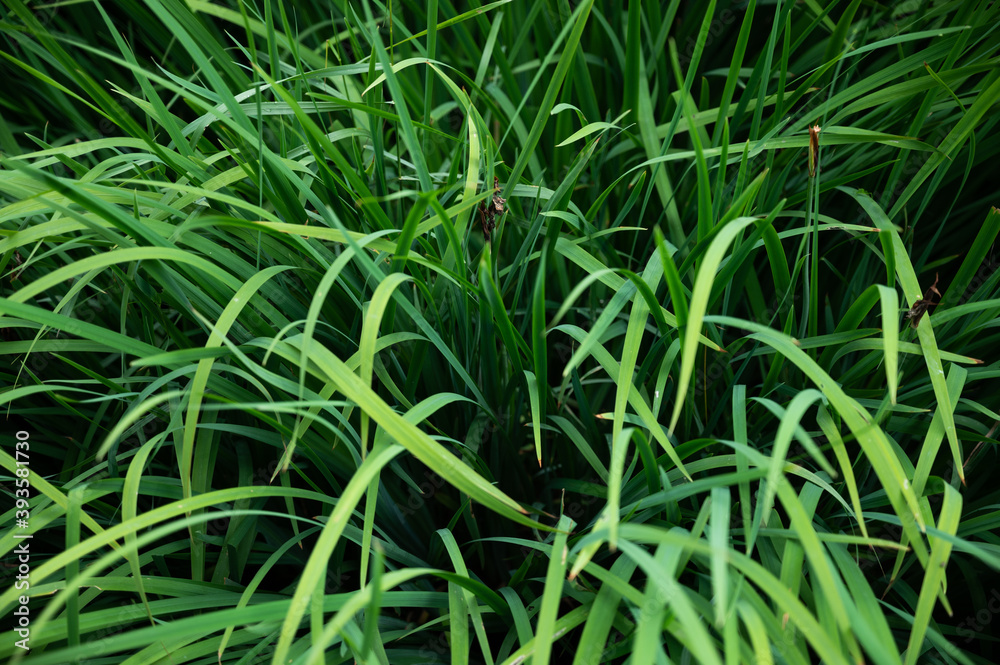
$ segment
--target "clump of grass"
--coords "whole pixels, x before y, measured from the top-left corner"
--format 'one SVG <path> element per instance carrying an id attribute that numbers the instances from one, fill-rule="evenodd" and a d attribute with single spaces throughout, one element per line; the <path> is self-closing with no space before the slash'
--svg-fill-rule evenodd
<path id="1" fill-rule="evenodd" d="M 9 432 L 27 432 L 29 453 L 5 442 L 0 461 L 9 474 L 1 544 L 6 557 L 31 533 L 31 589 L 7 588 L 0 601 L 6 616 L 29 594 L 32 652 L 26 656 L 11 631 L 0 652 L 14 662 L 530 663 L 993 663 L 985 610 L 997 583 L 997 492 L 991 483 L 998 420 L 999 215 L 992 186 L 1000 89 L 996 3 L 910 4 L 894 8 L 814 3 L 742 4 L 498 2 L 468 10 L 452 3 L 185 3 L 30 5 L 8 0 L 1 51 L 6 92 L 0 127 L 0 347 Z M 16 525 L 17 453 L 30 454 L 29 527 Z"/>

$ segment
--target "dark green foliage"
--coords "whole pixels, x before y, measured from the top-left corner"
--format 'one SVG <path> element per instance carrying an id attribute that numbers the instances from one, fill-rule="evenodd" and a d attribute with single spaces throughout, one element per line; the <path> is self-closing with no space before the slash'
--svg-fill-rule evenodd
<path id="1" fill-rule="evenodd" d="M 684 3 L 457 2 L 182 2 L 33 4 L 4 0 L 0 109 L 0 402 L 7 411 L 2 548 L 9 574 L 0 608 L 12 630 L 21 594 L 30 596 L 30 655 L 8 631 L 0 655 L 33 663 L 707 663 L 993 663 L 1000 591 L 1000 499 L 994 478 L 1000 403 L 1000 285 L 996 183 L 1000 89 L 1000 10 L 994 2 Z M 30 532 L 30 589 L 15 588 L 18 537 Z M 27 506 L 18 506 L 18 464 L 31 470 Z"/>

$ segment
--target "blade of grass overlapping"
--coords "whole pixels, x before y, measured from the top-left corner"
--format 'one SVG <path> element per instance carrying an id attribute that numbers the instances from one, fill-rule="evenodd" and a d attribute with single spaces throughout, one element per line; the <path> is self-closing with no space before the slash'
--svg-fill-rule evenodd
<path id="1" fill-rule="evenodd" d="M 996 9 L 967 5 L 924 14 L 781 3 L 762 26 L 753 6 L 692 13 L 648 2 L 613 12 L 556 2 L 551 8 L 503 2 L 469 10 L 410 1 L 353 8 L 266 4 L 260 14 L 243 6 L 157 3 L 90 15 L 74 4 L 32 11 L 13 0 L 5 59 L 11 97 L 40 101 L 6 109 L 0 142 L 27 169 L 0 169 L 0 269 L 10 292 L 29 284 L 24 302 L 0 299 L 3 353 L 20 367 L 17 387 L 0 398 L 34 430 L 32 453 L 47 457 L 54 441 L 72 441 L 33 501 L 34 542 L 70 548 L 32 597 L 80 616 L 40 626 L 38 662 L 64 662 L 68 651 L 45 646 L 79 638 L 82 658 L 179 659 L 218 660 L 218 630 L 231 629 L 226 659 L 268 658 L 289 604 L 257 590 L 250 597 L 150 574 L 150 566 L 200 567 L 222 543 L 212 580 L 237 581 L 253 547 L 297 534 L 302 501 L 334 505 L 371 442 L 370 412 L 345 399 L 310 355 L 327 352 L 379 383 L 355 397 L 375 397 L 470 472 L 514 497 L 534 483 L 539 510 L 553 512 L 551 489 L 578 488 L 585 501 L 566 499 L 567 514 L 594 524 L 592 500 L 604 495 L 603 424 L 585 415 L 611 411 L 638 446 L 630 468 L 615 469 L 618 541 L 636 543 L 687 598 L 696 617 L 724 623 L 693 651 L 673 606 L 654 605 L 646 625 L 633 619 L 657 585 L 629 584 L 630 570 L 594 557 L 571 586 L 544 584 L 538 563 L 557 564 L 552 546 L 504 542 L 452 579 L 422 567 L 426 529 L 440 519 L 464 520 L 475 537 L 488 539 L 520 512 L 471 514 L 444 495 L 409 512 L 404 493 L 421 492 L 406 459 L 372 482 L 364 516 L 352 510 L 327 567 L 356 566 L 378 533 L 395 565 L 416 566 L 499 614 L 483 623 L 482 658 L 514 663 L 545 646 L 556 660 L 589 639 L 588 659 L 700 659 L 714 648 L 727 663 L 769 657 L 804 665 L 818 652 L 831 662 L 900 663 L 899 651 L 971 661 L 943 639 L 956 620 L 924 621 L 936 598 L 961 608 L 966 591 L 931 580 L 921 531 L 973 556 L 949 560 L 970 577 L 994 563 L 980 543 L 987 522 L 953 516 L 955 538 L 926 494 L 943 486 L 930 476 L 951 413 L 959 441 L 989 442 L 997 407 L 987 399 L 999 277 L 991 277 L 991 216 L 979 231 L 994 127 Z M 142 474 L 133 452 L 165 435 L 182 446 L 185 385 L 209 362 L 195 438 L 191 487 L 244 484 L 242 495 L 217 495 L 241 510 L 272 496 L 287 503 L 283 514 L 236 515 L 220 537 L 198 526 L 199 546 L 177 531 L 161 536 L 165 545 L 107 559 L 116 569 L 84 591 L 64 586 L 93 564 L 101 530 L 74 545 L 75 503 L 68 514 L 57 500 L 83 481 L 78 522 L 115 529 L 114 505 L 128 505 L 130 535 L 154 528 L 137 509 L 147 497 L 178 502 L 183 494 L 167 450 L 147 457 Z M 298 626 L 288 656 L 321 660 L 327 648 L 370 663 L 405 661 L 447 620 L 448 594 L 427 591 L 405 600 L 378 581 L 325 626 L 321 614 L 343 610 L 345 594 L 313 593 L 311 625 Z M 783 205 L 756 242 L 738 241 L 719 263 L 696 340 L 727 355 L 707 354 L 699 395 L 720 406 L 676 421 L 676 437 L 717 436 L 677 443 L 657 421 L 663 399 L 677 397 L 675 358 L 686 353 L 690 270 L 712 244 L 690 242 L 706 210 L 685 205 L 706 193 L 723 222 Z M 815 418 L 845 483 L 811 472 L 816 455 L 789 457 L 776 480 L 782 508 L 757 535 L 753 562 L 735 551 L 741 534 L 718 515 L 733 484 L 749 519 L 752 487 L 783 455 L 759 456 L 788 418 L 804 380 L 826 396 Z M 803 238 L 805 127 L 824 116 L 823 201 L 809 233 L 822 232 L 820 263 L 785 256 L 784 240 Z M 501 163 L 523 165 L 533 183 L 506 182 L 509 213 L 473 275 L 465 254 L 482 246 L 470 220 Z M 939 270 L 947 292 L 914 333 L 884 328 L 899 321 L 887 292 L 900 272 L 898 238 L 925 284 L 904 291 L 911 305 Z M 903 231 L 883 229 L 878 246 L 831 189 L 845 185 L 880 192 Z M 646 110 L 566 171 L 571 152 L 555 146 L 580 125 L 591 137 L 629 106 Z M 921 329 L 931 324 L 941 363 L 986 362 L 967 371 L 953 363 L 945 380 L 952 409 L 943 409 L 933 373 L 912 375 L 912 353 L 928 354 Z M 581 606 L 560 618 L 543 646 L 531 633 L 529 599 L 570 593 Z M 208 263 L 148 258 L 56 274 L 63 266 L 132 247 L 179 249 Z M 235 317 L 221 346 L 203 346 L 237 290 L 262 270 L 283 266 Z M 143 610 L 116 626 L 112 594 L 143 595 L 131 580 L 138 562 L 157 632 L 142 627 Z M 626 372 L 629 328 L 618 312 L 629 302 L 653 315 L 649 341 Z M 883 599 L 876 601 L 867 551 L 904 544 Z M 394 290 L 375 329 L 365 323 L 365 302 L 394 273 L 415 286 Z M 295 441 L 280 488 L 249 487 L 258 468 Z M 649 264 L 658 253 L 673 301 L 667 308 L 633 270 Z M 531 478 L 517 454 L 532 435 L 545 437 L 550 465 Z M 386 621 L 397 606 L 445 614 L 413 631 L 394 631 Z M 802 270 L 810 273 L 810 334 L 799 346 L 773 329 L 798 332 Z M 670 205 L 635 209 L 648 176 L 672 183 Z M 676 244 L 655 249 L 625 223 L 637 214 L 643 227 L 669 224 Z M 559 330 L 577 356 L 552 401 L 543 374 L 562 370 L 561 335 L 538 337 Z M 156 594 L 179 600 L 182 586 L 219 609 L 200 612 L 195 598 L 168 609 Z M 957 506 L 990 503 L 972 474 Z M 299 572 L 305 561 L 292 546 L 270 564 Z M 316 288 L 344 252 L 352 254 L 317 303 Z M 706 182 L 695 164 L 741 163 Z M 496 607 L 474 577 L 508 586 Z M 466 658 L 465 649 L 434 641 L 438 660 Z M 538 378 L 539 408 L 523 392 L 526 368 Z M 871 339 L 873 307 L 882 292 L 882 339 Z M 379 450 L 409 428 L 374 429 Z M 174 515 L 207 509 L 195 490 Z M 92 460 L 111 429 L 115 442 L 99 468 Z M 624 287 L 629 292 L 597 326 L 601 308 Z M 129 502 L 113 478 L 129 463 Z M 254 76 L 224 53 L 232 51 L 268 76 Z M 100 38 L 120 19 L 130 38 Z M 422 43 L 428 21 L 442 26 L 427 50 Z M 386 332 L 357 352 L 358 340 L 380 326 Z M 714 451 L 729 435 L 738 441 L 731 456 Z M 581 547 L 608 539 L 591 525 Z M 645 430 L 669 453 L 653 459 Z M 422 156 L 431 187 L 420 181 L 415 150 Z M 692 262 L 669 274 L 677 250 Z M 560 236 L 539 250 L 542 227 Z M 523 544 L 539 556 L 509 558 Z M 859 567 L 844 542 L 867 558 Z"/>
<path id="2" fill-rule="evenodd" d="M 372 478 L 376 477 L 382 468 L 405 449 L 399 444 L 374 447 L 370 456 L 362 463 L 338 500 L 303 570 L 289 605 L 275 649 L 272 663 L 283 663 L 313 595 L 317 592 L 318 581 L 324 576 L 328 561 L 351 513 L 367 489 Z"/>
<path id="3" fill-rule="evenodd" d="M 617 433 L 617 439 L 612 443 L 611 460 L 608 477 L 607 503 L 594 524 L 591 530 L 602 530 L 607 527 L 608 537 L 608 545 L 612 552 L 617 549 L 618 541 L 618 528 L 620 521 L 621 493 L 623 482 L 625 459 L 629 442 L 632 438 L 633 428 L 627 428 Z M 575 563 L 569 574 L 569 580 L 574 579 L 579 573 L 592 559 L 604 542 L 595 541 L 581 551 L 578 555 Z"/>
<path id="4" fill-rule="evenodd" d="M 366 386 L 370 386 L 372 382 L 373 367 L 376 356 L 375 347 L 383 316 L 393 291 L 410 278 L 405 274 L 396 272 L 389 275 L 377 286 L 368 305 L 362 330 L 358 353 L 360 359 L 359 374 L 361 380 Z M 368 564 L 377 499 L 379 479 L 377 475 L 372 479 L 368 489 L 361 558 L 361 580 L 367 580 Z M 362 410 L 361 417 L 361 459 L 367 455 L 369 419 L 368 413 Z M 377 581 L 373 578 L 372 582 L 377 586 Z"/>
<path id="5" fill-rule="evenodd" d="M 606 652 L 605 647 L 614 622 L 619 611 L 618 606 L 623 598 L 621 593 L 613 584 L 602 584 L 591 606 L 572 665 L 583 665 L 591 661 L 593 654 Z M 638 564 L 628 557 L 619 557 L 610 568 L 609 573 L 617 580 L 628 580 Z"/>
<path id="6" fill-rule="evenodd" d="M 977 272 L 981 270 L 984 262 L 1000 231 L 1000 210 L 996 207 L 991 207 L 979 231 L 969 247 L 967 254 L 955 276 L 941 297 L 941 301 L 936 311 L 943 312 L 947 309 L 962 304 Z"/>
<path id="7" fill-rule="evenodd" d="M 258 488 L 231 488 L 193 497 L 187 501 L 176 501 L 141 514 L 129 522 L 116 525 L 80 542 L 77 546 L 59 554 L 33 569 L 37 579 L 42 580 L 64 568 L 70 560 L 98 550 L 128 533 L 155 527 L 153 531 L 145 533 L 132 544 L 123 547 L 139 548 L 168 533 L 183 529 L 188 525 L 207 521 L 212 517 L 203 513 L 170 522 L 171 518 L 180 517 L 188 512 L 235 500 L 249 493 L 261 496 L 298 496 L 304 498 L 318 498 L 314 492 L 287 488 Z M 78 585 L 95 576 L 124 553 L 123 549 L 116 552 L 110 552 L 83 571 L 76 581 Z M 51 619 L 62 606 L 62 602 L 72 591 L 64 587 L 39 615 L 35 624 L 40 628 Z M 5 608 L 17 599 L 18 590 L 13 588 L 0 596 L 0 607 Z M 159 527 L 155 525 L 169 520 L 167 525 Z M 331 503 L 335 501 L 322 497 Z"/>
<path id="8" fill-rule="evenodd" d="M 256 573 L 241 595 L 237 608 L 246 606 L 250 601 L 266 575 L 281 559 L 284 554 L 294 546 L 299 544 L 302 539 L 312 535 L 321 528 L 315 527 L 302 532 L 295 537 L 281 544 L 268 558 Z M 225 631 L 219 643 L 217 653 L 220 659 L 225 650 L 235 626 L 228 626 Z"/>
<path id="9" fill-rule="evenodd" d="M 894 510 L 904 524 L 904 531 L 910 539 L 921 563 L 926 564 L 927 551 L 920 536 L 918 525 L 923 526 L 916 497 L 900 463 L 881 428 L 872 422 L 866 411 L 851 398 L 810 358 L 788 338 L 773 332 L 755 332 L 751 336 L 773 347 L 805 373 L 826 397 L 832 407 L 850 428 L 887 491 L 887 495 Z"/>
<path id="10" fill-rule="evenodd" d="M 630 386 L 628 396 L 629 403 L 635 411 L 640 421 L 650 432 L 684 476 L 690 479 L 689 475 L 663 427 L 657 421 L 655 416 L 643 397 L 635 387 Z M 598 343 L 593 348 L 591 354 L 609 375 L 616 376 L 620 373 L 620 366 L 603 346 Z M 587 339 L 587 334 L 577 327 L 564 324 L 553 329 L 562 330 L 581 343 Z"/>
<path id="11" fill-rule="evenodd" d="M 622 436 L 624 415 L 629 396 L 634 384 L 634 374 L 643 334 L 650 309 L 645 298 L 635 298 L 628 322 L 623 347 L 618 376 L 615 381 L 617 385 L 612 430 L 612 438 L 613 446 L 611 454 L 612 460 L 609 487 L 609 515 L 611 519 L 609 526 L 611 537 L 610 546 L 614 550 L 617 539 L 617 504 L 618 493 L 614 485 L 620 481 L 620 475 L 616 475 L 616 459 L 624 460 L 624 452 L 620 452 L 614 447 L 626 445 L 631 436 Z M 663 271 L 659 253 L 653 253 L 641 277 L 642 282 L 646 284 L 651 291 L 655 292 L 659 284 Z"/>
<path id="12" fill-rule="evenodd" d="M 201 359 L 188 390 L 187 410 L 182 447 L 179 455 L 182 489 L 185 498 L 189 498 L 193 492 L 203 493 L 209 489 L 209 479 L 204 478 L 202 484 L 196 484 L 194 471 L 195 467 L 195 436 L 198 431 L 198 425 L 201 404 L 215 359 L 210 357 Z M 266 282 L 288 268 L 283 266 L 274 266 L 255 275 L 238 289 L 216 323 L 205 347 L 210 348 L 222 346 L 222 338 L 226 335 L 237 318 L 254 296 Z M 195 579 L 202 579 L 203 571 L 197 570 L 193 572 Z M 195 547 L 200 548 L 199 541 L 192 539 Z M 203 445 L 198 448 L 203 451 L 207 448 Z"/>
<path id="13" fill-rule="evenodd" d="M 906 657 L 905 665 L 914 665 L 917 661 L 934 605 L 944 578 L 944 572 L 950 556 L 952 545 L 948 541 L 932 537 L 930 559 L 925 572 L 911 630 Z M 956 532 L 961 519 L 962 503 L 961 495 L 952 486 L 945 484 L 943 501 L 938 522 L 938 529 L 953 536 Z"/>
<path id="14" fill-rule="evenodd" d="M 623 538 L 620 543 L 624 555 L 634 559 L 647 574 L 651 588 L 643 605 L 653 612 L 657 606 L 665 606 L 667 598 L 681 625 L 667 629 L 690 650 L 698 662 L 710 665 L 722 665 L 722 660 L 708 631 L 696 608 L 688 597 L 686 590 L 677 583 L 676 573 L 672 568 L 677 565 L 678 549 L 664 546 L 656 551 L 662 555 L 654 558 L 630 539 Z M 659 642 L 659 631 L 645 634 L 646 640 Z M 648 647 L 652 645 L 646 645 L 647 653 L 651 653 Z M 673 559 L 673 566 L 668 562 Z"/>
<path id="15" fill-rule="evenodd" d="M 946 435 L 944 421 L 944 414 L 936 410 L 926 431 L 921 445 L 920 452 L 913 475 L 913 487 L 918 496 L 922 496 L 930 479 L 930 475 L 942 442 Z M 946 386 L 952 403 L 958 404 L 969 375 L 968 371 L 959 365 L 951 364 L 946 379 Z"/>
<path id="16" fill-rule="evenodd" d="M 862 510 L 860 496 L 857 482 L 847 450 L 838 428 L 828 410 L 825 406 L 820 406 L 817 411 L 816 421 L 823 433 L 831 443 L 850 496 L 855 518 L 857 520 L 863 536 L 868 537 L 866 524 Z"/>
<path id="17" fill-rule="evenodd" d="M 742 217 L 732 221 L 718 232 L 705 254 L 697 275 L 691 297 L 681 354 L 681 366 L 673 411 L 668 429 L 673 432 L 683 408 L 694 367 L 697 345 L 716 271 L 730 245 L 741 231 L 756 220 L 749 217 Z"/>
<path id="18" fill-rule="evenodd" d="M 614 274 L 602 272 L 608 268 L 602 262 L 575 243 L 570 242 L 561 237 L 556 244 L 556 250 L 565 257 L 578 265 L 590 274 L 599 275 L 598 280 L 616 291 L 624 289 L 629 291 L 628 295 L 632 296 L 632 288 L 626 284 L 626 279 Z M 674 314 L 659 306 L 665 321 L 669 326 L 678 327 L 678 321 Z M 697 341 L 716 351 L 722 350 L 718 344 L 699 333 L 697 337 Z M 570 365 L 574 362 L 571 358 Z M 649 309 L 653 309 L 652 303 Z"/>
<path id="19" fill-rule="evenodd" d="M 942 141 L 939 147 L 908 182 L 888 213 L 888 219 L 896 218 L 905 205 L 927 178 L 948 159 L 958 152 L 975 130 L 984 116 L 1000 99 L 1000 78 L 995 70 L 984 82 L 984 87 L 974 102 Z"/>
<path id="20" fill-rule="evenodd" d="M 828 544 L 827 549 L 838 568 L 855 603 L 856 616 L 852 617 L 854 629 L 859 641 L 877 662 L 891 663 L 895 665 L 900 665 L 902 660 L 896 647 L 886 618 L 879 606 L 879 602 L 865 578 L 857 563 L 844 546 Z"/>
<path id="21" fill-rule="evenodd" d="M 922 316 L 917 327 L 917 331 L 932 386 L 938 402 L 936 411 L 941 413 L 946 433 L 958 474 L 964 484 L 964 473 L 962 469 L 961 451 L 954 420 L 954 409 L 947 389 L 943 367 L 935 335 L 930 322 L 931 316 Z M 854 198 L 871 218 L 878 228 L 892 233 L 892 244 L 898 278 L 911 308 L 924 297 L 924 291 L 920 286 L 918 279 L 907 252 L 898 233 L 883 210 L 870 196 L 846 187 L 842 189 Z"/>
<path id="22" fill-rule="evenodd" d="M 849 662 L 831 640 L 829 635 L 812 613 L 765 568 L 745 555 L 730 551 L 728 557 L 730 563 L 763 590 L 801 631 L 811 645 L 833 663 L 845 664 Z M 711 545 L 677 530 L 661 530 L 648 525 L 626 524 L 621 527 L 622 543 L 634 547 L 634 543 L 645 542 L 661 543 L 669 546 L 687 548 L 706 558 L 711 556 Z M 586 547 L 590 539 L 601 538 L 601 532 L 593 532 L 580 541 L 576 547 Z M 594 564 L 590 564 L 585 570 L 593 573 Z M 709 648 L 713 640 L 708 640 L 705 648 Z"/>
<path id="23" fill-rule="evenodd" d="M 509 192 L 512 185 L 518 182 L 528 163 L 528 158 L 533 155 L 556 100 L 560 88 L 574 58 L 594 0 L 586 0 L 577 7 L 567 26 L 573 26 L 562 46 L 562 53 L 552 74 L 527 139 L 520 147 L 519 157 L 511 169 L 508 185 L 504 188 L 504 193 Z M 553 45 L 549 56 L 556 52 L 557 43 Z"/>
<path id="24" fill-rule="evenodd" d="M 575 522 L 566 515 L 562 515 L 556 527 L 559 531 L 555 534 L 546 574 L 544 591 L 542 595 L 535 633 L 535 640 L 538 645 L 532 656 L 532 662 L 544 665 L 550 662 L 552 646 L 557 637 L 566 631 L 557 631 L 557 613 L 562 600 L 568 551 L 567 538 L 575 526 Z"/>
<path id="25" fill-rule="evenodd" d="M 341 633 L 357 613 L 372 601 L 375 592 L 370 583 L 355 594 L 351 594 L 346 601 L 341 604 L 333 618 L 323 627 L 323 632 L 312 640 L 308 646 L 309 650 L 304 654 L 305 658 L 304 662 L 313 665 L 325 662 L 324 653 L 336 636 Z M 402 585 L 419 576 L 436 574 L 452 583 L 472 583 L 464 578 L 428 568 L 411 567 L 404 570 L 386 572 L 381 579 L 380 593 L 385 593 L 394 587 Z"/>
<path id="26" fill-rule="evenodd" d="M 589 606 L 581 606 L 569 611 L 556 620 L 552 629 L 552 635 L 562 635 L 568 633 L 585 621 L 589 613 Z M 510 655 L 500 665 L 518 665 L 534 654 L 538 650 L 551 648 L 551 644 L 542 645 L 536 636 Z"/>
<path id="27" fill-rule="evenodd" d="M 755 520 L 754 527 L 749 536 L 749 540 L 751 547 L 756 538 L 757 529 L 768 524 L 775 494 L 778 488 L 778 483 L 795 430 L 799 428 L 799 424 L 806 411 L 815 401 L 825 401 L 823 394 L 813 388 L 798 392 L 781 416 L 772 451 L 772 460 L 766 480 L 766 488 L 763 497 L 758 505 L 759 519 Z M 827 472 L 833 471 L 827 462 L 826 467 Z M 821 462 L 825 460 L 820 456 Z"/>
<path id="28" fill-rule="evenodd" d="M 450 605 L 450 621 L 453 637 L 464 641 L 464 645 L 460 640 L 453 652 L 453 662 L 469 653 L 468 640 L 467 621 L 466 612 L 473 623 L 484 660 L 489 665 L 493 663 L 478 602 L 472 592 L 467 589 L 463 589 L 450 583 L 449 587 Z M 469 577 L 469 571 L 461 555 L 458 544 L 450 530 L 442 529 L 437 532 L 444 542 L 456 574 L 463 577 Z"/>
<path id="29" fill-rule="evenodd" d="M 651 664 L 664 659 L 664 655 L 661 633 L 666 618 L 667 608 L 663 600 L 663 590 L 651 580 L 646 585 L 646 593 L 641 605 L 642 613 L 637 622 L 636 629 L 632 637 L 632 652 L 630 661 L 639 664 Z M 678 553 L 661 547 L 656 550 L 656 561 L 667 569 L 668 574 L 672 573 L 671 568 L 676 568 L 678 564 Z"/>

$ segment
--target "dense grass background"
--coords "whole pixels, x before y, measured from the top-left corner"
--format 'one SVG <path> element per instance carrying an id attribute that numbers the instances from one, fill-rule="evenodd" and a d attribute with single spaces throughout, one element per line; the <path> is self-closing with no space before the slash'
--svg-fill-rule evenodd
<path id="1" fill-rule="evenodd" d="M 997 179 L 1000 70 L 1000 9 L 995 2 L 820 3 L 494 2 L 267 2 L 32 3 L 4 0 L 0 132 L 0 343 L 3 407 L 3 656 L 32 663 L 708 663 L 996 663 L 1000 614 L 1000 494 L 995 481 L 1000 365 Z M 15 647 L 15 446 L 16 431 L 30 434 L 31 655 Z M 496 176 L 507 207 L 487 243 L 477 208 L 491 197 Z"/>

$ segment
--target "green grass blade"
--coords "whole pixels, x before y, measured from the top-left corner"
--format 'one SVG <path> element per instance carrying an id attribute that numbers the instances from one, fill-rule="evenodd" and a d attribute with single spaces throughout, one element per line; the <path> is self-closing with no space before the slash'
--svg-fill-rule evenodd
<path id="1" fill-rule="evenodd" d="M 891 404 L 897 404 L 898 375 L 899 333 L 897 324 L 899 308 L 897 292 L 892 288 L 878 284 L 881 303 L 884 351 L 885 355 L 885 369 Z"/>
<path id="2" fill-rule="evenodd" d="M 712 241 L 705 254 L 697 275 L 691 298 L 681 356 L 681 367 L 673 412 L 668 430 L 673 431 L 679 418 L 693 373 L 698 340 L 717 269 L 730 245 L 741 231 L 757 220 L 747 217 L 738 218 L 721 229 Z"/>
<path id="3" fill-rule="evenodd" d="M 921 345 L 934 393 L 938 401 L 937 411 L 941 412 L 945 429 L 959 476 L 964 484 L 960 446 L 954 420 L 954 408 L 947 389 L 943 367 L 936 339 L 930 320 L 930 315 L 922 316 L 916 330 Z M 884 212 L 871 197 L 848 188 L 842 188 L 849 194 L 854 197 L 880 229 L 892 231 L 893 238 L 893 248 L 898 278 L 911 308 L 923 297 L 925 291 L 921 288 L 915 271 L 900 237 Z"/>

